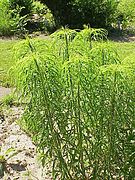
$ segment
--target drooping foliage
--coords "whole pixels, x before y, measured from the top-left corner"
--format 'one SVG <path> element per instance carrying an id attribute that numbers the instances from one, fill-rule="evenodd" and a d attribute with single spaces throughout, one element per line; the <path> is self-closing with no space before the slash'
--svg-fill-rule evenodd
<path id="1" fill-rule="evenodd" d="M 49 163 L 52 168 L 52 174 L 54 180 L 59 179 L 63 180 L 68 179 L 72 180 L 91 179 L 133 179 L 135 175 L 134 172 L 135 166 L 134 162 L 135 158 L 134 152 L 135 148 L 134 142 L 135 124 L 135 106 L 134 102 L 135 88 L 135 63 L 134 59 L 119 59 L 117 52 L 111 44 L 102 40 L 106 37 L 106 31 L 102 29 L 91 29 L 87 28 L 79 32 L 68 29 L 56 32 L 52 36 L 53 39 L 49 39 L 46 43 L 40 40 L 26 40 L 16 47 L 16 53 L 17 63 L 13 69 L 16 85 L 21 99 L 27 103 L 27 105 L 23 118 L 29 131 L 33 136 L 33 140 L 38 144 L 38 148 L 41 153 L 41 157 L 43 165 Z"/>

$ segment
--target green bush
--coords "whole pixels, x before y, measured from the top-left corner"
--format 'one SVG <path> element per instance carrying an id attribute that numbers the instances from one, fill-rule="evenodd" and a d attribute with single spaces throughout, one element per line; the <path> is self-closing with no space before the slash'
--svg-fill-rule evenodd
<path id="1" fill-rule="evenodd" d="M 113 46 L 108 42 L 103 42 L 103 39 L 106 38 L 106 31 L 101 29 L 89 29 L 87 28 L 80 32 L 68 29 L 56 32 L 52 36 L 52 40 L 45 41 L 37 40 L 32 41 L 28 40 L 24 41 L 16 47 L 16 56 L 18 60 L 17 64 L 13 69 L 16 84 L 20 97 L 28 103 L 23 117 L 29 130 L 33 135 L 33 139 L 38 144 L 38 148 L 41 153 L 42 164 L 50 163 L 52 167 L 52 175 L 54 179 L 59 179 L 63 180 L 68 179 L 72 180 L 77 179 L 134 179 L 135 159 L 134 153 L 135 147 L 134 143 L 135 123 L 134 103 L 135 73 L 135 65 L 133 60 L 131 64 L 127 59 L 122 61 Z"/>
<path id="2" fill-rule="evenodd" d="M 47 6 L 38 1 L 33 1 L 33 9 L 32 11 L 33 15 L 28 24 L 29 28 L 27 28 L 33 31 L 41 31 L 45 33 L 50 33 L 54 32 L 56 26 L 55 23 L 54 18 L 51 12 L 47 7 Z M 33 29 L 31 28 L 32 26 L 33 28 Z"/>
<path id="3" fill-rule="evenodd" d="M 9 0 L 10 4 L 10 7 L 13 11 L 13 9 L 17 9 L 17 8 L 21 9 L 19 14 L 21 15 L 19 16 L 24 16 L 30 14 L 32 12 L 33 6 L 33 0 Z"/>
<path id="4" fill-rule="evenodd" d="M 47 5 L 45 5 L 39 1 L 33 1 L 33 13 L 36 14 L 40 14 L 38 15 L 42 14 L 41 15 L 45 13 L 46 15 L 46 11 L 49 9 L 45 6 Z"/>
<path id="5" fill-rule="evenodd" d="M 120 21 L 121 19 L 121 21 L 123 28 L 126 28 L 130 26 L 133 27 L 135 27 L 135 1 L 133 0 L 127 1 L 129 0 L 121 0 L 117 8 L 117 17 Z"/>
<path id="6" fill-rule="evenodd" d="M 55 26 L 55 22 L 53 16 L 48 8 L 44 5 L 39 2 L 34 1 L 30 0 L 25 1 L 25 0 L 21 1 L 13 0 L 7 1 L 9 0 L 2 0 L 0 3 L 0 36 L 5 35 L 15 35 L 19 36 L 24 37 L 27 32 L 31 33 L 35 31 L 41 31 L 49 33 L 54 32 Z M 33 17 L 36 13 L 37 17 Z"/>
<path id="7" fill-rule="evenodd" d="M 10 4 L 8 0 L 1 0 L 0 5 L 0 36 L 7 35 L 5 36 L 10 35 L 18 34 L 21 35 L 26 31 L 25 27 L 26 23 L 26 16 L 20 17 L 20 10 L 19 8 L 11 10 L 10 8 Z"/>
<path id="8" fill-rule="evenodd" d="M 5 35 L 6 34 L 7 36 L 10 30 L 10 15 L 8 11 L 9 7 L 9 5 L 8 1 L 6 1 L 2 0 L 1 2 L 0 0 L 0 35 Z"/>
<path id="9" fill-rule="evenodd" d="M 91 27 L 100 27 L 104 28 L 110 26 L 114 19 L 115 10 L 116 10 L 118 3 L 118 1 L 116 0 L 71 0 L 56 0 L 58 1 L 52 0 L 40 0 L 45 3 L 52 12 L 55 18 L 57 24 L 59 24 L 63 26 L 67 26 L 66 25 L 73 28 L 79 28 L 83 26 L 85 24 L 90 24 Z"/>

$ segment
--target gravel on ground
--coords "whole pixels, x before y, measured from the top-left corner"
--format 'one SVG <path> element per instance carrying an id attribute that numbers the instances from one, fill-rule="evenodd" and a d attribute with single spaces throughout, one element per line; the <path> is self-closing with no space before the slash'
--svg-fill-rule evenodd
<path id="1" fill-rule="evenodd" d="M 37 154 L 36 147 L 29 136 L 21 129 L 17 122 L 17 121 L 21 116 L 24 110 L 20 107 L 13 107 L 11 108 L 3 110 L 4 118 L 0 120 L 0 155 L 5 155 L 6 151 L 12 149 L 16 152 L 14 156 L 7 160 L 6 165 L 6 170 L 3 177 L 1 178 L 0 179 L 3 180 L 51 180 L 51 176 L 50 175 L 49 167 L 42 168 L 42 167 L 37 157 L 38 157 Z"/>
<path id="2" fill-rule="evenodd" d="M 7 95 L 9 95 L 11 92 L 12 91 L 11 88 L 0 87 L 0 99 Z"/>

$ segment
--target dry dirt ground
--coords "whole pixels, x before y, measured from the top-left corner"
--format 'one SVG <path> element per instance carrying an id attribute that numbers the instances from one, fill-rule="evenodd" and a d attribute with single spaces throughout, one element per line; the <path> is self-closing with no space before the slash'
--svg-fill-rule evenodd
<path id="1" fill-rule="evenodd" d="M 20 127 L 17 123 L 17 121 L 21 116 L 24 110 L 20 107 L 11 107 L 13 108 L 8 108 L 0 109 L 0 120 L 0 156 L 4 154 L 6 160 L 9 155 L 12 155 L 15 151 L 15 155 L 5 162 L 6 168 L 3 177 L 0 177 L 1 180 L 51 180 L 49 173 L 50 172 L 48 167 L 42 168 L 40 162 L 39 164 L 38 155 L 36 151 L 36 147 L 33 143 L 31 139 Z M 0 98 L 3 97 L 11 92 L 11 89 L 7 88 L 0 87 Z M 12 149 L 10 153 L 6 155 L 7 150 L 9 150 Z"/>
<path id="2" fill-rule="evenodd" d="M 6 95 L 10 94 L 11 93 L 11 89 L 10 88 L 0 87 L 0 99 L 4 97 Z"/>

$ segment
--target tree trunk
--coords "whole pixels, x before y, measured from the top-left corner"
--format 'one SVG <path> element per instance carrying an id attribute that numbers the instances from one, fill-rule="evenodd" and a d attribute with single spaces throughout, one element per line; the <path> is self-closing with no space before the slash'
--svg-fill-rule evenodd
<path id="1" fill-rule="evenodd" d="M 56 21 L 56 23 L 60 24 L 64 26 L 69 24 L 70 20 L 70 12 L 71 14 L 70 9 L 70 0 L 41 0 L 41 2 L 45 3 L 47 6 L 51 11 Z"/>

